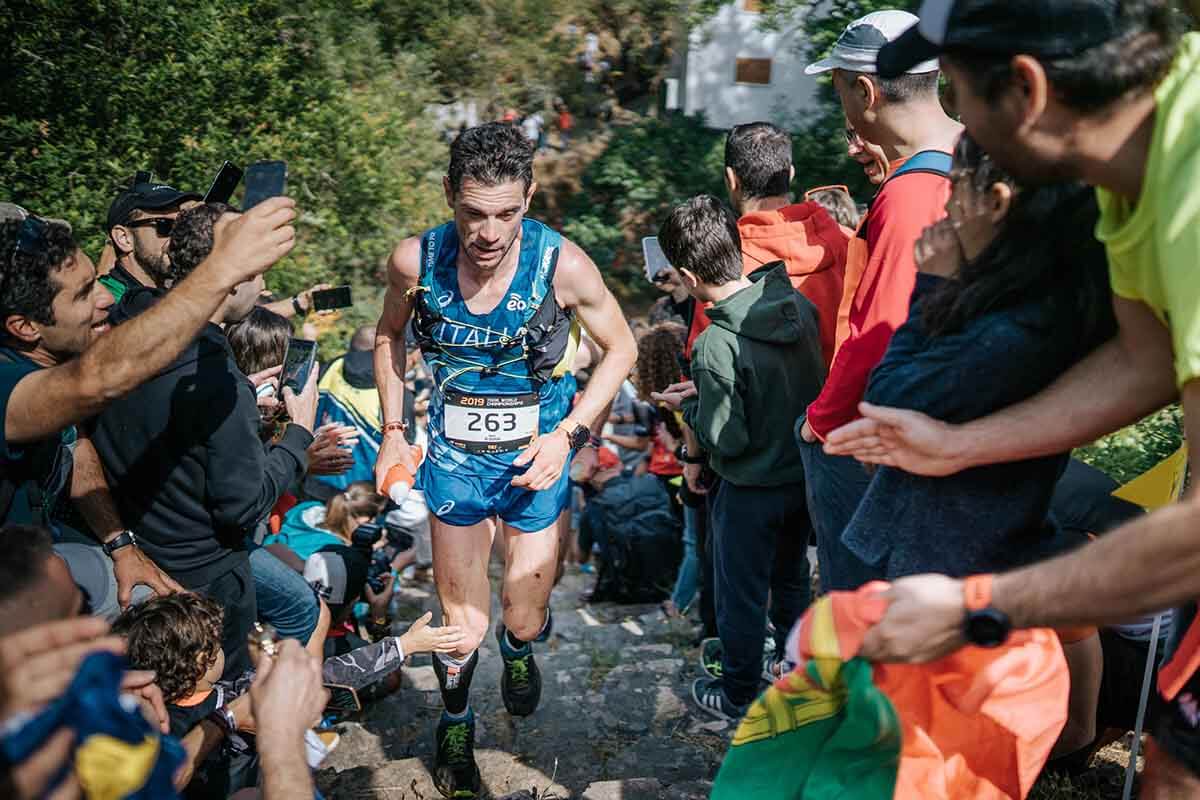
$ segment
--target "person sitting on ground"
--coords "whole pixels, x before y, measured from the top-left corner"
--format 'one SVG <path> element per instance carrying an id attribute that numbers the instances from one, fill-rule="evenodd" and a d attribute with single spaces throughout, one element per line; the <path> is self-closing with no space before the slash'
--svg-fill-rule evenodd
<path id="1" fill-rule="evenodd" d="M 125 637 L 127 657 L 132 669 L 153 671 L 164 696 L 172 735 L 182 738 L 204 720 L 213 720 L 225 728 L 227 737 L 222 745 L 201 757 L 197 749 L 187 751 L 194 774 L 183 794 L 184 798 L 225 797 L 258 782 L 258 759 L 251 743 L 241 737 L 256 732 L 248 693 L 232 697 L 231 684 L 219 684 L 226 660 L 221 647 L 222 608 L 215 600 L 188 593 L 178 593 L 131 606 L 113 623 L 112 634 Z"/>
<path id="2" fill-rule="evenodd" d="M 812 303 L 792 287 L 783 261 L 744 276 L 740 237 L 733 213 L 713 196 L 699 196 L 674 209 L 660 229 L 660 241 L 667 256 L 696 300 L 713 304 L 707 311 L 712 323 L 696 341 L 691 364 L 694 383 L 679 384 L 653 396 L 673 408 L 683 407 L 686 422 L 710 456 L 711 468 L 723 479 L 710 500 L 717 622 L 724 653 L 721 678 L 698 678 L 691 691 L 700 709 L 728 721 L 741 717 L 757 694 L 764 669 L 776 671 L 786 652 L 786 636 L 808 605 L 810 592 L 807 547 L 811 527 L 805 499 L 803 466 L 798 452 L 786 435 L 793 421 L 818 394 L 825 373 L 817 315 Z M 764 664 L 762 623 L 768 615 L 775 626 L 775 649 Z"/>
<path id="3" fill-rule="evenodd" d="M 954 151 L 948 218 L 928 228 L 916 247 L 919 275 L 909 320 L 896 331 L 885 357 L 873 372 L 866 393 L 868 402 L 912 408 L 960 423 L 978 418 L 1034 395 L 1116 332 L 1108 296 L 1104 251 L 1092 234 L 1098 213 L 1093 194 L 1082 184 L 1020 185 L 998 168 L 969 135 L 963 135 Z M 884 581 L 931 571 L 966 577 L 1030 563 L 1084 541 L 1077 536 L 1070 540 L 1047 516 L 1056 483 L 1068 460 L 1067 452 L 1035 459 L 996 464 L 942 478 L 920 477 L 887 466 L 877 470 L 842 539 L 847 546 Z M 1081 704 L 1090 710 L 1088 725 L 1068 726 L 1055 754 L 1067 753 L 1089 744 L 1095 736 L 1095 701 L 1099 678 L 1099 645 L 1094 628 L 1059 632 L 1065 644 L 1077 650 L 1071 691 L 1089 694 Z"/>
<path id="4" fill-rule="evenodd" d="M 578 540 L 579 550 L 585 561 L 594 550 L 598 558 L 597 579 L 589 600 L 594 602 L 613 601 L 626 603 L 655 602 L 667 595 L 674 580 L 674 567 L 679 561 L 678 535 L 679 521 L 669 508 L 670 500 L 662 484 L 656 476 L 626 474 L 618 457 L 608 448 L 598 448 L 595 466 L 579 462 L 572 466 L 571 479 L 583 488 L 587 500 L 580 523 Z"/>

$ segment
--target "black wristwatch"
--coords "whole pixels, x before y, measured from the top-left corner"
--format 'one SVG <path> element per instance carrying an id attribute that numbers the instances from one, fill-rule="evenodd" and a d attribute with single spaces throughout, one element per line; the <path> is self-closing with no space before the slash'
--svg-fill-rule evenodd
<path id="1" fill-rule="evenodd" d="M 136 546 L 136 539 L 132 531 L 126 530 L 108 542 L 103 543 L 102 548 L 105 554 L 111 558 L 115 551 L 127 546 Z"/>
<path id="2" fill-rule="evenodd" d="M 299 301 L 299 296 L 293 296 L 291 301 L 295 314 L 299 316 L 306 316 L 306 311 Z"/>
<path id="3" fill-rule="evenodd" d="M 992 648 L 1004 644 L 1010 635 L 1012 627 L 1011 621 L 1005 613 L 992 605 L 992 574 L 969 576 L 964 582 L 964 604 L 966 608 L 966 618 L 964 624 L 964 634 L 968 641 L 980 647 Z"/>
<path id="4" fill-rule="evenodd" d="M 576 423 L 575 427 L 569 430 L 562 426 L 568 421 L 564 420 L 560 425 L 567 434 L 569 443 L 572 450 L 578 450 L 588 445 L 591 439 L 591 432 L 589 428 L 581 423 Z"/>
<path id="5" fill-rule="evenodd" d="M 694 465 L 701 465 L 705 463 L 705 457 L 694 457 L 690 455 L 686 444 L 681 444 L 677 450 L 676 456 L 678 460 L 685 464 Z"/>

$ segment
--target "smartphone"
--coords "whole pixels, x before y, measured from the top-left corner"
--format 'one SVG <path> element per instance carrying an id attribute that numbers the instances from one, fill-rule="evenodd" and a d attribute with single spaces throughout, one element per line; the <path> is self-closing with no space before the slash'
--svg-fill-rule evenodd
<path id="1" fill-rule="evenodd" d="M 247 211 L 268 198 L 284 195 L 286 186 L 287 166 L 285 161 L 261 161 L 250 164 L 245 173 L 245 187 L 242 204 L 242 210 Z"/>
<path id="2" fill-rule="evenodd" d="M 225 161 L 215 177 L 204 197 L 203 202 L 207 203 L 212 202 L 228 204 L 235 190 L 243 175 L 242 169 L 228 161 Z"/>
<path id="3" fill-rule="evenodd" d="M 651 236 L 642 238 L 642 245 L 645 264 L 645 274 L 648 281 L 659 282 L 655 279 L 671 266 L 668 261 L 662 249 L 657 236 Z"/>
<path id="4" fill-rule="evenodd" d="M 279 379 L 280 393 L 284 387 L 291 387 L 296 394 L 300 394 L 303 390 L 308 381 L 310 373 L 315 365 L 315 359 L 317 348 L 317 343 L 309 340 L 289 338 L 288 345 Z"/>
<path id="5" fill-rule="evenodd" d="M 350 285 L 345 285 L 330 289 L 313 292 L 312 297 L 312 306 L 314 311 L 324 311 L 349 307 L 353 305 Z"/>

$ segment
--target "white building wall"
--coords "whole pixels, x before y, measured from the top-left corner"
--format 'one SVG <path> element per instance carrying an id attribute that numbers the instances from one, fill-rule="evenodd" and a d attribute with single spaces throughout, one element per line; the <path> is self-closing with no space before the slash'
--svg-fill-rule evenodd
<path id="1" fill-rule="evenodd" d="M 780 32 L 763 32 L 756 27 L 761 14 L 744 10 L 745 0 L 737 0 L 720 8 L 719 12 L 702 26 L 692 31 L 689 37 L 683 111 L 690 116 L 703 112 L 710 127 L 724 129 L 746 122 L 767 121 L 783 124 L 796 119 L 815 104 L 816 79 L 803 73 L 808 60 L 800 53 L 798 37 L 802 35 L 797 21 Z M 736 63 L 739 58 L 772 58 L 770 85 L 736 83 Z"/>

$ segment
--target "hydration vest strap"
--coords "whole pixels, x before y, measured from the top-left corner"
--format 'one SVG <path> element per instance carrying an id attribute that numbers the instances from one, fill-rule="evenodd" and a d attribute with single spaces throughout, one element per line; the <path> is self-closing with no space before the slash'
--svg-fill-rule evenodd
<path id="1" fill-rule="evenodd" d="M 952 156 L 942 151 L 926 150 L 913 155 L 889 177 L 887 182 L 907 174 L 920 173 L 936 174 L 942 177 L 948 177 L 952 164 Z"/>

